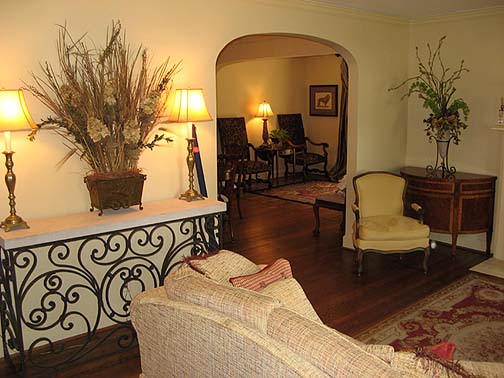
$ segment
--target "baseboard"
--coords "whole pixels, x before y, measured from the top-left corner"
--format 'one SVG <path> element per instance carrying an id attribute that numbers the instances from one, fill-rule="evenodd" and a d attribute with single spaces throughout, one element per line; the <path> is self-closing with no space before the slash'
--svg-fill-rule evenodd
<path id="1" fill-rule="evenodd" d="M 472 248 L 463 246 L 458 246 L 457 244 L 456 249 L 459 250 L 482 255 L 486 255 L 491 258 L 492 254 L 488 254 L 484 251 L 477 250 Z M 436 244 L 441 245 L 443 246 L 451 249 L 451 244 L 446 242 L 438 241 L 436 241 Z"/>

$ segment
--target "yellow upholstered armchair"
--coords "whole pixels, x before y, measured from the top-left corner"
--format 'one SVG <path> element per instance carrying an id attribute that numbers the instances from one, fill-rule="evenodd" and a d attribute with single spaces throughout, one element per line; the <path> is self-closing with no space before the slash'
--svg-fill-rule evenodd
<path id="1" fill-rule="evenodd" d="M 353 182 L 356 198 L 355 202 L 352 206 L 356 219 L 353 230 L 353 243 L 357 253 L 358 274 L 361 275 L 363 268 L 363 257 L 365 252 L 375 252 L 384 254 L 401 253 L 408 253 L 419 249 L 424 251 L 423 270 L 427 274 L 428 266 L 428 260 L 430 253 L 429 227 L 423 224 L 423 211 L 420 205 L 413 203 L 408 206 L 417 217 L 417 219 L 405 216 L 408 209 L 405 205 L 406 180 L 401 176 L 386 172 L 369 172 L 354 177 Z"/>

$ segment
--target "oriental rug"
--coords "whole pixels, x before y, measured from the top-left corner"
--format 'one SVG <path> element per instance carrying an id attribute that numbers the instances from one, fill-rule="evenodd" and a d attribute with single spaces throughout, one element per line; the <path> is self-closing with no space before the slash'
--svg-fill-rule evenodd
<path id="1" fill-rule="evenodd" d="M 313 205 L 317 197 L 337 192 L 345 188 L 343 182 L 338 183 L 327 181 L 306 181 L 308 182 L 287 185 L 260 191 L 255 191 L 254 193 L 270 197 L 298 202 Z"/>
<path id="2" fill-rule="evenodd" d="M 358 335 L 356 338 L 366 343 L 391 345 L 397 350 L 411 349 L 430 346 L 446 341 L 450 341 L 456 344 L 454 359 L 494 362 L 504 362 L 504 280 L 498 278 L 475 274 L 473 273 L 390 317 Z"/>

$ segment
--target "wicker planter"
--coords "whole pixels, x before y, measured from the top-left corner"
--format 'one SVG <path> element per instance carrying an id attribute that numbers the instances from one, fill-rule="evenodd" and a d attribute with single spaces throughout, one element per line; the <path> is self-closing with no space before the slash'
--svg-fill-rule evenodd
<path id="1" fill-rule="evenodd" d="M 97 176 L 88 176 L 83 179 L 87 187 L 90 194 L 91 206 L 90 211 L 96 209 L 100 210 L 98 215 L 102 215 L 104 209 L 110 209 L 117 210 L 121 208 L 127 208 L 131 206 L 138 205 L 140 210 L 142 210 L 142 195 L 144 182 L 147 176 L 143 174 L 134 174 L 130 176 L 112 178 L 108 178 Z"/>

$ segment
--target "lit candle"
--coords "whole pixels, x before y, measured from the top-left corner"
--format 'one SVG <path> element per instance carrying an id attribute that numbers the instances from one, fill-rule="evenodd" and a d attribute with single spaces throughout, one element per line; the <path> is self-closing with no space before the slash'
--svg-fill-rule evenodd
<path id="1" fill-rule="evenodd" d="M 11 133 L 10 131 L 6 131 L 4 132 L 5 142 L 5 152 L 11 152 Z"/>

